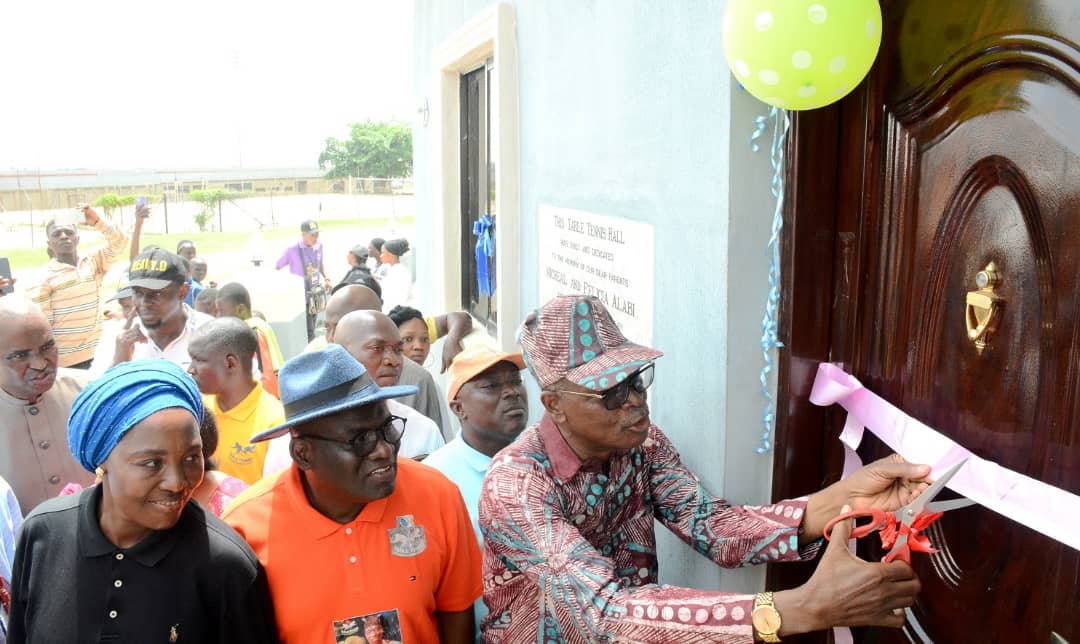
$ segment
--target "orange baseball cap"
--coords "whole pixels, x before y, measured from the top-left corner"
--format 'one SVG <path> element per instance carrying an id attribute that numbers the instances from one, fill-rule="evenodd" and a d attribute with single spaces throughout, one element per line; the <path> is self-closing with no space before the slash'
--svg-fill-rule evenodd
<path id="1" fill-rule="evenodd" d="M 526 366 L 521 353 L 504 353 L 487 346 L 479 345 L 464 350 L 455 357 L 448 370 L 448 385 L 447 394 L 450 401 L 454 400 L 458 392 L 463 385 L 499 362 L 506 361 L 512 363 L 520 370 L 524 370 Z"/>

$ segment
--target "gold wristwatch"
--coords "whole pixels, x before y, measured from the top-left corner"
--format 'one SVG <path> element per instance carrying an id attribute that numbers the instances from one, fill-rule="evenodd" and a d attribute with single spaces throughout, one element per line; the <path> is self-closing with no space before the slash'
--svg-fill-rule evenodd
<path id="1" fill-rule="evenodd" d="M 763 592 L 756 595 L 752 612 L 752 623 L 756 633 L 761 640 L 768 643 L 780 642 L 781 640 L 778 635 L 782 622 L 781 617 L 774 604 L 772 592 Z"/>

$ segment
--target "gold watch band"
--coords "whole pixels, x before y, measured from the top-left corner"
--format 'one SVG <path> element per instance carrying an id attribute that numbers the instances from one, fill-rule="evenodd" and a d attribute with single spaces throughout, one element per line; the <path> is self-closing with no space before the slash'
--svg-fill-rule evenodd
<path id="1" fill-rule="evenodd" d="M 756 634 L 763 642 L 770 643 L 782 642 L 778 635 L 781 625 L 781 617 L 773 602 L 773 592 L 761 592 L 756 595 L 752 612 L 752 623 Z"/>

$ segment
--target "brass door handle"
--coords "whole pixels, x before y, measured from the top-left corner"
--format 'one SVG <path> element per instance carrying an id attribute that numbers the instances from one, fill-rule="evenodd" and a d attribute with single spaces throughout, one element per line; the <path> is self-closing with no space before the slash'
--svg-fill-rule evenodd
<path id="1" fill-rule="evenodd" d="M 988 345 L 989 338 L 996 323 L 995 318 L 1002 300 L 993 292 L 999 281 L 995 264 L 991 261 L 985 268 L 976 275 L 976 285 L 979 290 L 969 291 L 966 295 L 966 313 L 965 317 L 968 339 L 974 343 L 977 352 L 981 354 Z"/>

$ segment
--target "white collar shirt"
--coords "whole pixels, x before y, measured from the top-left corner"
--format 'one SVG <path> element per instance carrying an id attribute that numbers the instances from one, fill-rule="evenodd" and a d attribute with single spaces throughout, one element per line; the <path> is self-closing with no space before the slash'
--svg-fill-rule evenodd
<path id="1" fill-rule="evenodd" d="M 167 359 L 186 369 L 190 365 L 191 361 L 188 349 L 191 338 L 195 330 L 199 327 L 214 319 L 210 316 L 194 310 L 186 304 L 182 304 L 186 319 L 185 325 L 180 335 L 163 348 L 156 345 L 143 325 L 141 319 L 136 322 L 148 340 L 145 342 L 135 343 L 132 360 L 153 359 Z"/>

